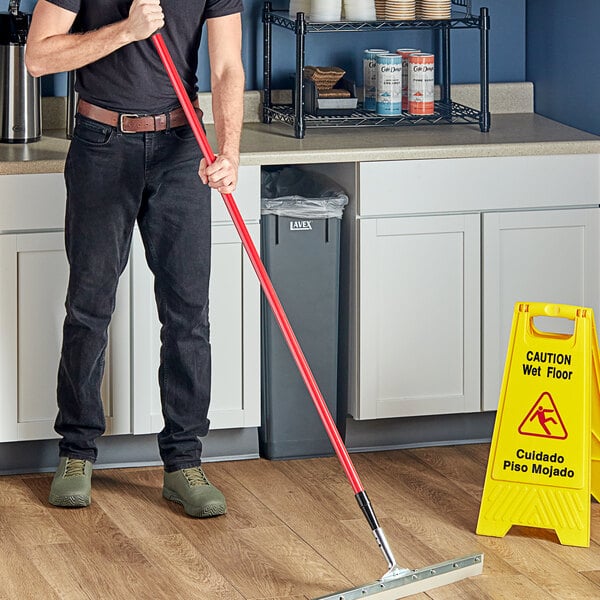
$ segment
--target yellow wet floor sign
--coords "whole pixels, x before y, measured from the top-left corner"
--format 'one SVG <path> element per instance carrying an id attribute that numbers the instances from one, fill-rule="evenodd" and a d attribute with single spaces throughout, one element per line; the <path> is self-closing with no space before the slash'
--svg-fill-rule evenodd
<path id="1" fill-rule="evenodd" d="M 477 529 L 477 534 L 503 537 L 513 524 L 554 529 L 563 545 L 590 546 L 590 494 L 600 501 L 600 359 L 593 312 L 590 308 L 539 303 L 516 303 L 499 404 L 491 446 Z M 535 327 L 534 317 L 560 317 L 574 321 L 573 335 L 544 332 Z"/>

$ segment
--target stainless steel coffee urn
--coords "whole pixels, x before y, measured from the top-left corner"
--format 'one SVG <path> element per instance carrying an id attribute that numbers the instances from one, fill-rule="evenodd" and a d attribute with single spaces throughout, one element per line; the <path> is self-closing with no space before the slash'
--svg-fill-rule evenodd
<path id="1" fill-rule="evenodd" d="M 9 143 L 24 143 L 38 141 L 41 136 L 41 78 L 34 78 L 27 71 L 25 64 L 25 51 L 31 16 L 19 11 L 19 0 L 10 0 L 9 12 L 0 14 L 0 142 Z"/>

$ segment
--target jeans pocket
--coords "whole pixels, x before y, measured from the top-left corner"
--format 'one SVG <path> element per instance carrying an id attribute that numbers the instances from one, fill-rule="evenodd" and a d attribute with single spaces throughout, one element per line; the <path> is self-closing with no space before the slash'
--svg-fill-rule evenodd
<path id="1" fill-rule="evenodd" d="M 97 122 L 78 116 L 74 130 L 73 135 L 78 140 L 90 145 L 99 146 L 105 145 L 109 142 L 115 131 L 115 129 Z"/>
<path id="2" fill-rule="evenodd" d="M 170 131 L 174 137 L 178 139 L 183 141 L 194 140 L 195 138 L 194 132 L 192 128 L 188 122 L 184 125 L 172 128 Z M 195 111 L 198 118 L 201 126 L 206 135 L 206 129 L 204 123 L 202 119 L 202 111 L 198 108 L 196 108 Z"/>
<path id="3" fill-rule="evenodd" d="M 172 135 L 178 139 L 183 141 L 187 141 L 195 139 L 194 133 L 190 125 L 184 125 L 171 129 Z"/>

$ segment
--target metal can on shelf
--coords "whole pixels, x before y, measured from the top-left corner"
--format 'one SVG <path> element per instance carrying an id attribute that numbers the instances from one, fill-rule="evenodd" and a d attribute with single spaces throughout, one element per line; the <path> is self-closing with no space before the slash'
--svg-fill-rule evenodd
<path id="1" fill-rule="evenodd" d="M 419 115 L 429 115 L 434 113 L 434 55 L 426 53 L 413 53 L 408 57 L 409 65 L 409 73 L 408 77 L 409 89 L 409 104 L 408 109 L 410 114 Z"/>
<path id="2" fill-rule="evenodd" d="M 382 49 L 368 49 L 364 51 L 363 62 L 363 88 L 364 92 L 363 107 L 366 110 L 370 110 L 374 111 L 376 107 L 377 72 L 376 57 L 379 54 L 383 54 L 388 53 L 388 50 Z"/>
<path id="3" fill-rule="evenodd" d="M 422 52 L 420 49 L 415 49 L 403 48 L 396 50 L 396 54 L 402 55 L 402 107 L 403 111 L 408 110 L 409 101 L 408 96 L 408 77 L 409 71 L 408 58 L 410 54 Z"/>
<path id="4" fill-rule="evenodd" d="M 377 94 L 376 111 L 378 115 L 388 115 L 393 116 L 402 114 L 402 57 L 394 53 L 378 54 L 376 58 L 377 70 Z"/>

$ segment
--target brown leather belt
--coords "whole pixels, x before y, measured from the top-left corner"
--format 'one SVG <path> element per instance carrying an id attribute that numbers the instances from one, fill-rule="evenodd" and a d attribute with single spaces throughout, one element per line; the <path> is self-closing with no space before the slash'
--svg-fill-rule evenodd
<path id="1" fill-rule="evenodd" d="M 85 117 L 113 127 L 117 127 L 120 132 L 127 133 L 135 133 L 159 131 L 181 126 L 187 124 L 187 119 L 181 106 L 167 113 L 151 115 L 142 114 L 124 113 L 109 110 L 92 104 L 80 98 L 77 108 L 78 113 Z M 203 114 L 198 105 L 197 97 L 193 102 L 198 118 L 201 119 Z"/>

